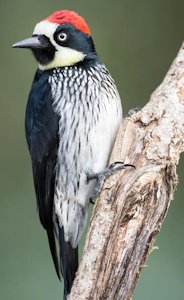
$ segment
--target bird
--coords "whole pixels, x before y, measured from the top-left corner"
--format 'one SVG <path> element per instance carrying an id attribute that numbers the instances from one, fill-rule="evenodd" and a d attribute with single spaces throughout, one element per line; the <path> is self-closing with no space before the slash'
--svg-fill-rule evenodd
<path id="1" fill-rule="evenodd" d="M 107 68 L 101 61 L 98 55 L 93 41 L 91 32 L 84 18 L 74 11 L 66 10 L 61 10 L 53 13 L 46 18 L 37 23 L 31 37 L 14 44 L 13 48 L 26 48 L 31 50 L 36 60 L 38 65 L 28 98 L 25 120 L 26 137 L 31 158 L 34 185 L 40 221 L 47 233 L 50 249 L 57 274 L 60 279 L 63 275 L 64 283 L 64 300 L 70 292 L 78 266 L 78 244 L 86 222 L 89 205 L 98 194 L 106 177 L 112 174 L 116 170 L 130 166 L 117 161 L 108 167 L 108 162 L 118 129 L 122 120 L 122 108 L 120 96 L 115 83 Z"/>

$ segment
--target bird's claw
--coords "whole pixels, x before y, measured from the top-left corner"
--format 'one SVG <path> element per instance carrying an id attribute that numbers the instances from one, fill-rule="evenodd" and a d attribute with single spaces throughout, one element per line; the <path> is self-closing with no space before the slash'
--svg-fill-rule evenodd
<path id="1" fill-rule="evenodd" d="M 95 199 L 97 198 L 101 191 L 105 180 L 108 177 L 114 174 L 118 171 L 126 168 L 129 167 L 135 168 L 135 166 L 131 164 L 124 164 L 123 162 L 117 161 L 108 166 L 105 170 L 96 174 L 88 175 L 88 182 L 91 180 L 96 179 L 96 185 L 94 190 L 90 198 L 89 197 L 89 201 L 91 204 L 95 204 Z"/>
<path id="2" fill-rule="evenodd" d="M 90 197 L 89 202 L 94 205 L 95 204 L 95 200 L 97 199 L 93 199 L 91 198 Z"/>

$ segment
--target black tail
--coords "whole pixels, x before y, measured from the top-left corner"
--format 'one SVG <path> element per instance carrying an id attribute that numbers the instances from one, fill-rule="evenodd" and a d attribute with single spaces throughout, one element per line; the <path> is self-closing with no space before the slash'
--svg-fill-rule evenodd
<path id="1" fill-rule="evenodd" d="M 59 234 L 60 254 L 60 260 L 61 270 L 64 281 L 64 300 L 70 292 L 74 278 L 75 278 L 75 274 L 78 268 L 78 247 L 74 249 L 75 248 L 72 248 L 69 242 L 65 242 L 63 228 L 60 228 L 59 230 Z"/>
<path id="2" fill-rule="evenodd" d="M 60 273 L 60 269 L 58 261 L 57 248 L 56 250 L 55 238 L 53 230 L 51 230 L 51 227 L 47 229 L 47 233 L 49 244 L 50 249 L 51 253 L 55 268 L 57 275 L 59 279 L 60 280 L 61 280 Z"/>

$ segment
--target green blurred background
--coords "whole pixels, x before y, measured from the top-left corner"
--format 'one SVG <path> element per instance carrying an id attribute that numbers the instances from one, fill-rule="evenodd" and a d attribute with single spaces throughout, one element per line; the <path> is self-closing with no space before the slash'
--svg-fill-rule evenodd
<path id="1" fill-rule="evenodd" d="M 178 0 L 119 0 L 115 1 L 99 0 L 88 1 L 80 0 L 51 0 L 26 0 L 4 1 L 0 0 L 0 28 L 1 36 L 0 75 L 1 93 L 0 106 L 1 120 L 0 133 L 1 137 L 0 168 L 1 185 L 0 192 L 0 242 L 0 299 L 5 300 L 42 300 L 61 299 L 61 286 L 56 277 L 50 256 L 46 236 L 40 225 L 36 211 L 35 197 L 33 187 L 30 161 L 24 135 L 24 116 L 27 97 L 36 67 L 36 63 L 29 51 L 11 49 L 11 45 L 15 42 L 30 36 L 34 27 L 37 22 L 56 10 L 66 8 L 75 10 L 85 17 L 92 31 L 98 53 L 108 67 L 116 81 L 123 101 L 125 115 L 131 107 L 142 106 L 147 102 L 150 94 L 162 80 L 178 50 L 184 38 L 184 0 Z M 178 170 L 180 182 L 166 220 L 156 243 L 159 249 L 153 252 L 147 263 L 148 267 L 144 268 L 142 275 L 135 292 L 134 299 L 139 300 L 165 299 L 170 300 L 184 300 L 184 238 L 183 231 L 184 221 L 183 217 L 184 209 L 184 203 L 183 199 L 184 187 L 183 182 L 184 172 L 182 167 L 184 160 L 181 160 Z"/>

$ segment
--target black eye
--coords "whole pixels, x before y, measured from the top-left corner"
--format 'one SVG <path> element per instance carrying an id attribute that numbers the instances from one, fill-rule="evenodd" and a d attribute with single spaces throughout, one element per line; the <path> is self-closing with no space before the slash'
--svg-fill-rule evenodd
<path id="1" fill-rule="evenodd" d="M 59 41 L 63 41 L 62 42 L 66 40 L 67 38 L 67 34 L 63 32 L 59 33 L 57 37 Z"/>

